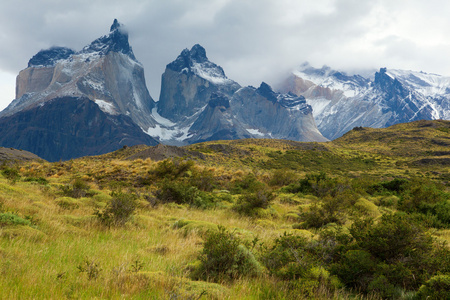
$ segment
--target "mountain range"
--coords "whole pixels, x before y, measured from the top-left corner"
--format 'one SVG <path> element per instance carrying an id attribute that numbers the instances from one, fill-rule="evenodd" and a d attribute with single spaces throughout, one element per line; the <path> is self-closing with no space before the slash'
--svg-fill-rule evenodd
<path id="1" fill-rule="evenodd" d="M 152 98 L 146 86 L 143 66 L 136 58 L 128 41 L 128 34 L 123 25 L 114 20 L 109 33 L 95 40 L 79 51 L 63 47 L 54 47 L 40 51 L 29 60 L 27 67 L 18 74 L 16 85 L 16 98 L 0 115 L 0 146 L 24 149 L 50 161 L 64 160 L 87 155 L 96 155 L 139 144 L 154 145 L 161 143 L 171 145 L 186 145 L 205 141 L 253 138 L 268 138 L 320 142 L 334 139 L 357 126 L 384 127 L 394 124 L 422 119 L 450 119 L 450 78 L 424 73 L 382 69 L 371 78 L 335 71 L 327 67 L 316 69 L 306 64 L 294 72 L 275 90 L 263 81 L 259 87 L 243 86 L 227 77 L 223 69 L 209 60 L 203 47 L 197 44 L 190 49 L 184 49 L 176 59 L 167 65 L 161 79 L 161 91 L 158 102 Z"/>
<path id="2" fill-rule="evenodd" d="M 348 75 L 346 73 L 334 70 L 327 66 L 317 69 L 306 63 L 291 74 L 278 88 L 281 92 L 288 92 L 304 96 L 308 104 L 312 106 L 314 118 L 321 133 L 330 140 L 336 139 L 355 127 L 363 127 L 384 128 L 395 124 L 423 120 L 450 119 L 450 77 L 420 72 L 382 68 L 372 76 Z"/>

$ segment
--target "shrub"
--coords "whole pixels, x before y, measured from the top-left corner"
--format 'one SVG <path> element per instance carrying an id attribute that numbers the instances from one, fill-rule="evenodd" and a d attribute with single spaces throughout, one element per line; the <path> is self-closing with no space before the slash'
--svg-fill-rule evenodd
<path id="1" fill-rule="evenodd" d="M 287 169 L 279 169 L 274 171 L 271 175 L 271 177 L 268 183 L 271 186 L 286 186 L 290 184 L 292 184 L 298 180 L 298 176 L 297 175 L 294 171 Z"/>
<path id="2" fill-rule="evenodd" d="M 124 225 L 131 218 L 134 213 L 137 206 L 136 199 L 137 199 L 136 195 L 132 194 L 128 194 L 119 192 L 114 192 L 111 194 L 112 198 L 102 213 L 98 209 L 94 213 L 102 224 L 110 227 L 111 225 L 120 226 Z"/>
<path id="3" fill-rule="evenodd" d="M 20 217 L 12 213 L 6 212 L 0 214 L 0 227 L 15 225 L 21 225 L 30 226 L 32 225 L 30 220 L 27 220 Z"/>
<path id="4" fill-rule="evenodd" d="M 275 197 L 272 191 L 264 187 L 252 193 L 245 193 L 239 197 L 236 203 L 233 207 L 233 211 L 234 210 L 241 214 L 249 216 L 253 216 L 257 215 L 257 209 L 264 209 L 268 208 L 270 204 Z"/>
<path id="5" fill-rule="evenodd" d="M 174 158 L 172 159 L 167 159 L 162 161 L 157 164 L 153 170 L 149 171 L 150 175 L 156 179 L 175 179 L 185 175 L 193 168 L 194 164 L 193 160 L 186 160 L 179 158 Z"/>
<path id="6" fill-rule="evenodd" d="M 360 247 L 367 250 L 376 257 L 382 260 L 388 260 L 393 261 L 407 257 L 410 259 L 417 255 L 427 252 L 431 250 L 433 241 L 431 236 L 427 234 L 417 223 L 412 222 L 408 216 L 403 214 L 391 214 L 389 215 L 383 215 L 379 223 L 374 224 L 373 220 L 369 219 L 356 221 L 350 228 L 350 232 Z"/>
<path id="7" fill-rule="evenodd" d="M 375 293 L 380 296 L 384 299 L 396 299 L 400 298 L 401 289 L 395 287 L 384 275 L 378 275 L 372 280 L 368 286 L 368 291 L 374 293 Z"/>
<path id="8" fill-rule="evenodd" d="M 47 185 L 49 183 L 47 179 L 42 177 L 34 178 L 36 177 L 28 177 L 23 180 L 26 182 L 35 182 L 42 185 Z"/>
<path id="9" fill-rule="evenodd" d="M 195 170 L 190 178 L 189 181 L 190 184 L 198 188 L 199 190 L 209 192 L 213 190 L 216 186 L 217 184 L 217 180 L 215 180 L 213 170 L 204 169 L 202 170 Z"/>
<path id="10" fill-rule="evenodd" d="M 436 184 L 430 181 L 419 180 L 416 180 L 409 182 L 402 194 L 399 204 L 399 209 L 409 212 L 420 211 L 423 206 L 427 204 L 435 204 L 439 202 L 444 201 L 449 199 L 449 194 L 444 192 L 444 187 Z"/>
<path id="11" fill-rule="evenodd" d="M 21 176 L 20 175 L 18 171 L 19 170 L 13 169 L 15 168 L 4 167 L 1 172 L 4 177 L 12 184 L 15 184 L 17 180 L 19 180 Z"/>
<path id="12" fill-rule="evenodd" d="M 436 275 L 431 278 L 422 285 L 418 291 L 417 295 L 419 300 L 420 299 L 438 300 L 443 299 L 450 299 L 450 275 Z"/>
<path id="13" fill-rule="evenodd" d="M 235 194 L 239 194 L 245 192 L 250 192 L 248 193 L 254 192 L 260 189 L 265 185 L 261 182 L 257 180 L 256 176 L 252 173 L 247 173 L 241 180 L 237 180 L 234 182 L 234 186 L 232 187 L 230 191 Z"/>
<path id="14" fill-rule="evenodd" d="M 375 270 L 376 264 L 370 253 L 364 250 L 348 250 L 343 256 L 339 263 L 331 265 L 331 272 L 339 277 L 342 282 L 343 283 L 348 286 L 361 289 L 365 291 L 372 280 L 372 277 Z"/>
<path id="15" fill-rule="evenodd" d="M 405 179 L 401 178 L 395 178 L 395 179 L 388 181 L 384 181 L 373 185 L 368 188 L 368 192 L 371 194 L 399 194 L 404 191 L 409 181 Z"/>
<path id="16" fill-rule="evenodd" d="M 321 203 L 313 203 L 310 207 L 308 211 L 299 214 L 300 219 L 304 222 L 303 224 L 305 228 L 319 228 L 325 225 L 330 223 L 343 224 L 345 221 L 345 216 L 344 212 L 345 204 L 345 200 L 340 197 L 331 197 L 329 196 L 322 199 Z"/>
<path id="17" fill-rule="evenodd" d="M 99 265 L 99 264 L 92 260 L 90 260 L 86 258 L 86 259 L 82 260 L 84 261 L 78 265 L 77 268 L 80 273 L 86 273 L 88 280 L 97 279 L 99 276 L 102 270 Z"/>
<path id="18" fill-rule="evenodd" d="M 215 202 L 213 197 L 205 192 L 201 191 L 196 187 L 186 183 L 177 181 L 164 180 L 160 185 L 160 187 L 155 193 L 155 197 L 163 203 L 167 203 L 188 204 L 197 207 L 201 208 L 205 208 L 213 206 Z"/>
<path id="19" fill-rule="evenodd" d="M 271 274 L 285 280 L 291 280 L 305 277 L 313 262 L 312 257 L 305 251 L 308 244 L 307 239 L 301 236 L 295 236 L 291 234 L 283 233 L 285 234 L 276 239 L 274 244 L 263 256 L 263 262 Z"/>
<path id="20" fill-rule="evenodd" d="M 76 179 L 73 184 L 70 184 L 62 186 L 60 188 L 64 196 L 75 198 L 87 197 L 91 197 L 95 194 L 92 190 L 91 192 L 89 185 L 87 183 L 80 179 Z"/>
<path id="21" fill-rule="evenodd" d="M 208 231 L 204 242 L 203 249 L 199 257 L 200 263 L 197 269 L 193 271 L 192 276 L 196 279 L 211 280 L 217 282 L 225 280 L 231 280 L 245 276 L 255 276 L 261 273 L 261 266 L 252 253 L 242 244 L 241 240 L 232 233 L 228 232 L 223 226 L 218 226 L 218 231 Z"/>

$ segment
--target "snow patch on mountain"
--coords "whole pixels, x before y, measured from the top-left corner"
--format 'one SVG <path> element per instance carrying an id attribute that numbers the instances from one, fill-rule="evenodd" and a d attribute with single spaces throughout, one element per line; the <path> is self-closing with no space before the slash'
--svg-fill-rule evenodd
<path id="1" fill-rule="evenodd" d="M 234 82 L 230 79 L 225 76 L 221 70 L 216 67 L 212 67 L 208 64 L 202 63 L 193 63 L 191 70 L 198 76 L 202 78 L 215 84 L 229 84 Z"/>
<path id="2" fill-rule="evenodd" d="M 97 99 L 95 99 L 94 102 L 99 106 L 102 111 L 108 114 L 113 115 L 117 115 L 119 114 L 116 109 L 114 105 L 103 100 Z"/>
<path id="3" fill-rule="evenodd" d="M 306 102 L 312 107 L 314 118 L 319 129 L 326 138 L 335 139 L 356 126 L 377 127 L 384 127 L 403 122 L 408 122 L 420 119 L 450 119 L 450 77 L 420 72 L 381 68 L 374 76 L 348 75 L 343 72 L 337 71 L 325 66 L 319 69 L 314 68 L 307 64 L 303 64 L 299 69 L 292 72 L 292 77 L 286 80 L 280 89 L 281 92 L 293 92 L 306 97 Z"/>
<path id="4" fill-rule="evenodd" d="M 263 137 L 267 135 L 263 133 L 260 130 L 256 129 L 246 129 L 247 131 L 248 132 L 253 135 L 256 136 L 258 136 Z"/>

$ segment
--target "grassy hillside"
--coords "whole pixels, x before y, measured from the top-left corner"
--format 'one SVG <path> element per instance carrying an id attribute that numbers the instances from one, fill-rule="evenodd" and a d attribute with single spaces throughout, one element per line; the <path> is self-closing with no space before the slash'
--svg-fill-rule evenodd
<path id="1" fill-rule="evenodd" d="M 151 147 L 141 146 L 127 147 L 105 155 L 54 163 L 32 160 L 9 161 L 0 168 L 0 299 L 9 299 L 276 299 L 374 299 L 389 298 L 412 299 L 445 299 L 450 289 L 450 181 L 450 121 L 420 121 L 382 129 L 356 128 L 338 140 L 326 143 L 304 143 L 280 140 L 244 140 L 208 142 L 179 148 L 163 146 Z"/>

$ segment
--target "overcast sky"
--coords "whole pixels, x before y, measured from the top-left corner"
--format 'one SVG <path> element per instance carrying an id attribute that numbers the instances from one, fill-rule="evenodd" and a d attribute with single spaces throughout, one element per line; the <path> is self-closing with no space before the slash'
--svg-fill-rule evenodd
<path id="1" fill-rule="evenodd" d="M 28 60 L 40 50 L 55 46 L 64 46 L 79 50 L 93 40 L 109 32 L 109 28 L 115 17 L 126 26 L 136 58 L 144 65 L 147 84 L 152 97 L 158 101 L 161 75 L 167 64 L 175 59 L 184 48 L 190 48 L 197 42 L 206 48 L 208 58 L 223 67 L 227 76 L 241 84 L 258 86 L 262 80 L 274 86 L 288 71 L 308 60 L 315 68 L 326 64 L 333 68 L 349 72 L 362 69 L 396 68 L 450 75 L 450 1 L 443 0 L 211 0 L 20 0 L 0 0 L 0 110 L 7 106 L 15 97 L 15 78 L 21 69 L 26 68 Z"/>

